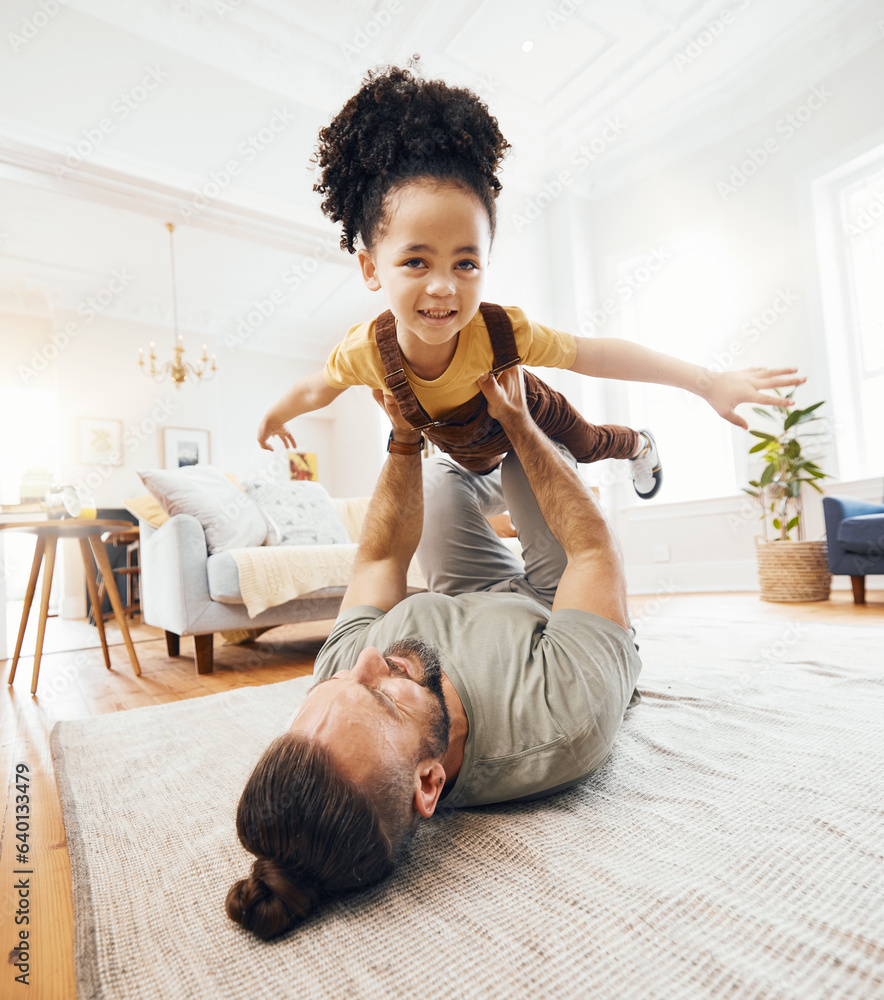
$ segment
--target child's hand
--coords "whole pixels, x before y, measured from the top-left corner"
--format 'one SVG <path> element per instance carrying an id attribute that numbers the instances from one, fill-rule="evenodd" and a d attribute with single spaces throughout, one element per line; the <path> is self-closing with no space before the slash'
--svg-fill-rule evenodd
<path id="1" fill-rule="evenodd" d="M 760 367 L 751 367 L 731 372 L 708 373 L 708 383 L 698 391 L 724 419 L 744 429 L 748 429 L 747 421 L 735 413 L 735 406 L 747 402 L 769 406 L 788 407 L 794 405 L 794 401 L 778 396 L 769 394 L 769 390 L 798 385 L 806 381 L 806 377 L 795 376 L 796 368 L 773 369 Z"/>
<path id="2" fill-rule="evenodd" d="M 294 450 L 297 446 L 292 434 L 286 429 L 285 424 L 268 415 L 263 418 L 258 430 L 257 439 L 261 448 L 265 450 L 273 451 L 273 446 L 270 442 L 270 438 L 277 436 L 285 446 Z"/>
<path id="3" fill-rule="evenodd" d="M 512 421 L 526 418 L 528 413 L 521 366 L 515 366 L 500 373 L 497 378 L 490 372 L 483 374 L 477 381 L 480 389 L 486 398 L 489 415 L 505 426 Z"/>

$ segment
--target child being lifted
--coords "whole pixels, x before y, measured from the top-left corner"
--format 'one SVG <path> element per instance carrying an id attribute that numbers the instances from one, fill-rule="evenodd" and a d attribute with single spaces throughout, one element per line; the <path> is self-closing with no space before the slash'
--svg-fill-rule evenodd
<path id="1" fill-rule="evenodd" d="M 589 376 L 666 384 L 695 392 L 732 424 L 747 425 L 733 410 L 742 401 L 783 407 L 791 403 L 768 390 L 799 383 L 793 369 L 752 369 L 718 374 L 621 339 L 577 337 L 530 321 L 521 309 L 481 301 L 496 221 L 495 200 L 502 186 L 495 175 L 508 145 L 484 103 L 472 91 L 417 77 L 407 69 L 393 67 L 380 74 L 368 72 L 361 87 L 320 135 L 317 158 L 323 174 L 314 189 L 325 196 L 321 209 L 332 221 L 344 223 L 341 247 L 356 253 L 369 290 L 385 289 L 389 309 L 376 318 L 351 328 L 321 371 L 299 380 L 264 416 L 258 432 L 259 444 L 270 451 L 273 435 L 293 449 L 297 443 L 284 424 L 299 415 L 326 406 L 351 385 L 366 385 L 393 395 L 407 421 L 467 469 L 482 474 L 493 471 L 511 445 L 497 422 L 490 418 L 477 379 L 516 365 L 564 368 Z M 609 458 L 631 459 L 633 486 L 640 497 L 653 497 L 661 486 L 662 474 L 654 438 L 649 431 L 589 423 L 559 394 L 531 373 L 523 372 L 529 409 L 540 428 L 584 463 Z M 394 441 L 391 433 L 390 450 L 417 450 L 421 445 Z"/>

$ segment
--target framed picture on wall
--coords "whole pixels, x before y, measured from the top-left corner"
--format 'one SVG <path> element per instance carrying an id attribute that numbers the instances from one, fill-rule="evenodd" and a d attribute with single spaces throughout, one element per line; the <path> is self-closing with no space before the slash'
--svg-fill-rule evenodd
<path id="1" fill-rule="evenodd" d="M 123 462 L 123 421 L 113 419 L 79 418 L 79 462 L 85 465 L 99 465 L 122 466 Z"/>
<path id="2" fill-rule="evenodd" d="M 295 480 L 318 481 L 317 464 L 317 457 L 315 453 L 309 453 L 290 451 L 288 453 L 290 479 Z"/>
<path id="3" fill-rule="evenodd" d="M 210 434 L 209 430 L 166 427 L 161 430 L 163 448 L 162 452 L 163 467 L 169 471 L 195 465 L 210 464 Z"/>

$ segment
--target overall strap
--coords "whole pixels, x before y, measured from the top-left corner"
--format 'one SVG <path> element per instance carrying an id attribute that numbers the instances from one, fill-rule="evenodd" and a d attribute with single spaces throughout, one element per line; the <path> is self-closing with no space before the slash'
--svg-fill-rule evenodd
<path id="1" fill-rule="evenodd" d="M 521 364 L 521 360 L 518 353 L 511 320 L 503 307 L 490 303 L 482 302 L 479 307 L 487 327 L 493 351 L 494 367 L 492 372 L 496 375 L 511 367 Z"/>
<path id="2" fill-rule="evenodd" d="M 437 425 L 422 407 L 406 377 L 403 360 L 396 336 L 395 320 L 391 311 L 387 310 L 375 320 L 375 335 L 385 373 L 384 384 L 393 395 L 403 416 L 416 429 L 420 430 Z"/>

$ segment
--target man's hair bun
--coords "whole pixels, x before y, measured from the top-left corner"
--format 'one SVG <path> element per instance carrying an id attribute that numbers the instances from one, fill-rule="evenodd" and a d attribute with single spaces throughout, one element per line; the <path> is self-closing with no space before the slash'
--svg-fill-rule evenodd
<path id="1" fill-rule="evenodd" d="M 501 186 L 495 174 L 509 145 L 484 102 L 470 89 L 449 86 L 442 80 L 424 80 L 406 68 L 387 67 L 381 71 L 368 71 L 358 92 L 351 97 L 329 125 L 321 129 L 313 160 L 321 169 L 321 180 L 313 189 L 325 196 L 320 208 L 332 221 L 344 223 L 340 247 L 354 254 L 357 235 L 369 249 L 383 233 L 383 199 L 394 186 L 408 179 L 426 177 L 458 183 L 476 193 L 488 211 L 493 235 L 495 219 L 494 203 Z M 418 56 L 408 62 L 417 67 Z"/>
<path id="2" fill-rule="evenodd" d="M 318 896 L 312 889 L 300 884 L 280 869 L 270 859 L 260 858 L 253 863 L 252 871 L 249 876 L 234 883 L 227 894 L 225 908 L 229 917 L 264 939 L 271 939 L 286 931 L 309 914 L 318 903 Z"/>

